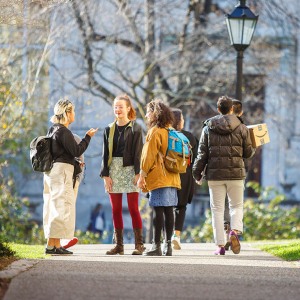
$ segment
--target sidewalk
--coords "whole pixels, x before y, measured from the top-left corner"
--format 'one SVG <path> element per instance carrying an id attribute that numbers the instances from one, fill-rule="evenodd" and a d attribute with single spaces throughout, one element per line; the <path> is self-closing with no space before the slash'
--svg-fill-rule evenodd
<path id="1" fill-rule="evenodd" d="M 75 252 L 73 256 L 52 256 L 44 260 L 28 262 L 34 266 L 14 277 L 3 300 L 54 300 L 125 299 L 236 299 L 293 300 L 298 298 L 300 293 L 300 271 L 299 262 L 285 262 L 279 259 L 252 247 L 250 243 L 242 242 L 242 251 L 238 256 L 229 251 L 225 256 L 214 256 L 215 244 L 183 244 L 181 251 L 173 251 L 173 257 L 159 257 L 131 256 L 134 245 L 125 245 L 125 256 L 109 256 L 105 255 L 106 250 L 110 249 L 112 245 L 77 245 L 71 249 Z"/>

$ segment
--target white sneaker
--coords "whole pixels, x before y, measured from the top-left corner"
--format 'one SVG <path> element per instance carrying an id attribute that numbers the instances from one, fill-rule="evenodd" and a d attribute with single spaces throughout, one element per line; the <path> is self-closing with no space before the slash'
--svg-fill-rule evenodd
<path id="1" fill-rule="evenodd" d="M 173 249 L 176 250 L 181 250 L 181 248 L 180 237 L 179 237 L 174 234 L 172 237 L 171 241 L 173 246 Z"/>

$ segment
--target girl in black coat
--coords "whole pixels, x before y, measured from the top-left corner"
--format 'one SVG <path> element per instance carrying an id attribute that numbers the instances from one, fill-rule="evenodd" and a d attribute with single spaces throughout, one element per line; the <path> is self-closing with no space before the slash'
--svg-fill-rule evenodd
<path id="1" fill-rule="evenodd" d="M 198 142 L 197 138 L 193 136 L 193 134 L 187 131 L 183 130 L 184 124 L 184 120 L 181 109 L 172 109 L 174 117 L 174 121 L 173 128 L 181 132 L 189 139 L 191 147 L 192 154 L 190 163 L 185 173 L 180 174 L 181 184 L 181 189 L 177 191 L 178 199 L 178 203 L 175 209 L 175 228 L 172 240 L 173 249 L 177 250 L 181 250 L 180 237 L 182 231 L 186 213 L 187 204 L 191 202 L 194 194 L 195 186 L 195 182 L 192 175 L 192 166 L 195 159 L 197 155 Z"/>

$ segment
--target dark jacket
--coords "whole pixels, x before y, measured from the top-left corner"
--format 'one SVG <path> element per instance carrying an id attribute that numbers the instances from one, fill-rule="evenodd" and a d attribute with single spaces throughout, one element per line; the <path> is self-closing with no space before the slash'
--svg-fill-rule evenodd
<path id="1" fill-rule="evenodd" d="M 193 175 L 196 180 L 200 180 L 202 176 L 201 174 L 206 164 L 207 166 L 205 177 L 208 180 L 236 180 L 245 179 L 246 175 L 244 163 L 243 159 L 253 157 L 255 150 L 252 145 L 248 128 L 234 115 L 219 115 L 205 121 L 205 126 L 202 131 L 197 157 L 193 166 Z"/>
<path id="2" fill-rule="evenodd" d="M 140 159 L 143 145 L 142 132 L 141 126 L 132 120 L 131 122 L 126 128 L 124 132 L 125 147 L 123 155 L 123 167 L 130 166 L 134 166 L 135 174 L 139 174 L 140 170 Z M 103 147 L 102 158 L 102 164 L 101 166 L 100 177 L 109 176 L 109 166 L 111 161 L 112 151 L 113 137 L 115 126 L 115 122 L 109 125 L 109 126 L 105 128 L 104 133 Z"/>
<path id="3" fill-rule="evenodd" d="M 187 131 L 183 130 L 180 131 L 189 139 L 191 147 L 192 155 L 191 159 L 190 164 L 187 168 L 186 173 L 184 173 L 180 174 L 181 184 L 181 189 L 177 191 L 178 198 L 178 202 L 177 206 L 184 206 L 188 204 L 186 203 L 191 203 L 194 193 L 195 187 L 195 183 L 194 179 L 192 175 L 192 167 L 197 155 L 198 145 L 199 142 L 193 134 Z"/>
<path id="4" fill-rule="evenodd" d="M 54 159 L 54 162 L 58 162 L 67 163 L 73 165 L 75 164 L 75 157 L 80 157 L 85 151 L 88 147 L 91 137 L 87 134 L 78 144 L 76 141 L 73 134 L 68 128 L 61 124 L 55 124 L 50 127 L 47 135 L 51 135 L 54 132 L 52 139 L 51 147 L 52 155 Z"/>

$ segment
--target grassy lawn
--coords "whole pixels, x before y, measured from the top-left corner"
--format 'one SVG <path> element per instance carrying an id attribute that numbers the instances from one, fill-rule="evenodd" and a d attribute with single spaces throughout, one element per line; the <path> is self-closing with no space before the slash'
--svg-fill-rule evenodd
<path id="1" fill-rule="evenodd" d="M 282 259 L 288 261 L 295 261 L 300 260 L 300 240 L 282 240 L 278 241 L 266 241 L 256 242 L 254 243 L 258 248 Z"/>
<path id="2" fill-rule="evenodd" d="M 44 250 L 45 252 L 45 246 L 43 245 L 32 245 L 18 244 L 10 243 L 9 246 L 10 246 L 12 250 L 16 252 L 15 256 L 18 258 L 23 259 L 44 259 L 45 257 Z"/>
<path id="3" fill-rule="evenodd" d="M 9 248 L 16 253 L 12 256 L 8 256 L 0 257 L 0 270 L 4 269 L 14 261 L 20 259 L 41 259 L 45 258 L 44 250 L 44 246 L 42 245 L 29 245 L 19 244 L 9 243 Z"/>

